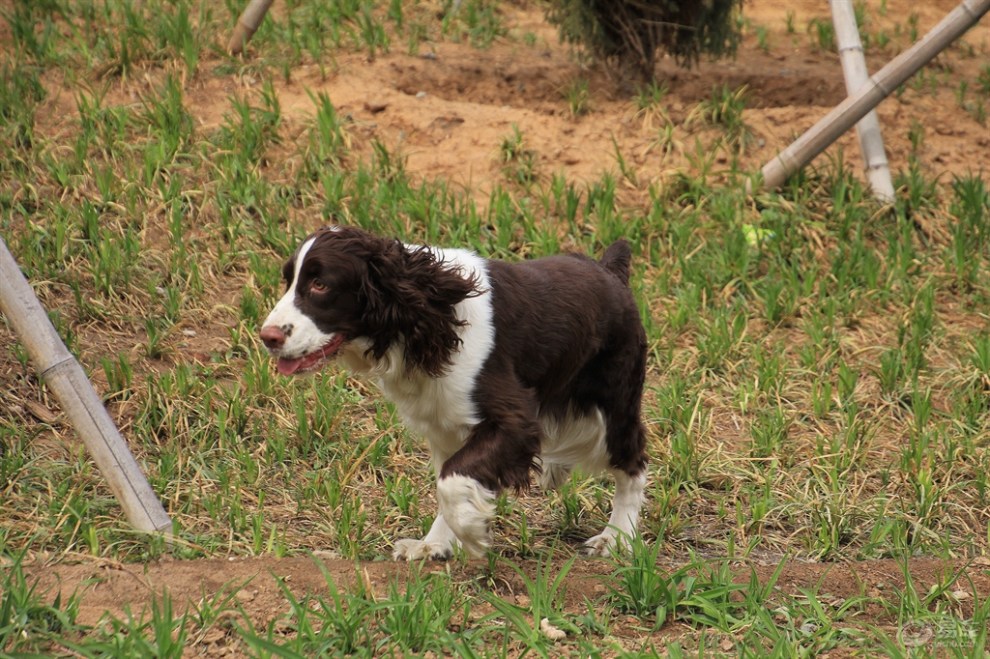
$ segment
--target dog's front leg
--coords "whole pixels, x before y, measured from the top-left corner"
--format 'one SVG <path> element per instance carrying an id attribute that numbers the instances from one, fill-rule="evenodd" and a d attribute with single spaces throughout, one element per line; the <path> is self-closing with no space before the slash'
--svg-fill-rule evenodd
<path id="1" fill-rule="evenodd" d="M 435 519 L 427 535 L 420 540 L 414 539 L 401 539 L 394 542 L 393 560 L 445 560 L 450 558 L 458 542 L 454 532 L 447 523 L 441 511 Z"/>
<path id="2" fill-rule="evenodd" d="M 450 474 L 440 478 L 437 485 L 437 497 L 439 502 L 440 514 L 467 553 L 474 558 L 483 557 L 491 543 L 490 524 L 495 512 L 494 492 L 472 477 L 459 474 Z"/>
<path id="3" fill-rule="evenodd" d="M 463 475 L 456 474 L 440 478 L 437 487 L 439 511 L 427 535 L 421 539 L 401 539 L 394 542 L 393 560 L 446 560 L 452 556 L 454 548 L 460 544 L 471 557 L 482 557 L 491 543 L 489 525 L 495 510 L 494 493 L 474 479 Z"/>
<path id="4" fill-rule="evenodd" d="M 535 452 L 539 446 L 539 428 L 533 417 L 522 413 L 496 415 L 490 413 L 486 420 L 476 425 L 464 445 L 442 465 L 437 485 L 438 499 L 441 513 L 466 552 L 473 557 L 482 557 L 491 544 L 490 524 L 495 512 L 495 496 L 504 488 L 520 490 L 528 486 Z M 513 411 L 523 409 L 524 405 L 520 403 L 506 408 Z"/>

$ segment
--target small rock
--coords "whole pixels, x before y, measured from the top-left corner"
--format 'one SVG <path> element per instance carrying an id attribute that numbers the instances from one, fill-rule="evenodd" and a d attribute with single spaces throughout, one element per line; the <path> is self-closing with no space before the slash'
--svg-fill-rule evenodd
<path id="1" fill-rule="evenodd" d="M 421 99 L 426 98 L 427 94 L 425 91 L 418 91 L 415 96 L 417 99 Z"/>
<path id="2" fill-rule="evenodd" d="M 566 637 L 566 632 L 550 623 L 548 618 L 543 618 L 540 623 L 540 630 L 547 638 L 555 642 L 562 640 Z"/>
<path id="3" fill-rule="evenodd" d="M 215 628 L 206 632 L 202 637 L 201 643 L 206 644 L 212 644 L 221 641 L 226 636 L 226 632 L 224 630 Z"/>

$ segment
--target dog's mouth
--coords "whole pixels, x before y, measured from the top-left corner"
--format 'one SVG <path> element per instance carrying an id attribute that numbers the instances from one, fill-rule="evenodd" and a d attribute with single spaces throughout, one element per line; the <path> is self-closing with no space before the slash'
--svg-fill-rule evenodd
<path id="1" fill-rule="evenodd" d="M 282 357 L 277 360 L 277 369 L 279 373 L 286 376 L 316 370 L 331 358 L 335 356 L 345 341 L 345 336 L 341 333 L 337 333 L 334 337 L 320 348 L 299 358 L 291 359 Z"/>

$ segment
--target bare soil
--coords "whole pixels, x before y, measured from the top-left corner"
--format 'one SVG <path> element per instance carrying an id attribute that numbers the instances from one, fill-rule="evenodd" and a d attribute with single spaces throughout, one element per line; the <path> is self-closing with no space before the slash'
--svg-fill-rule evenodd
<path id="1" fill-rule="evenodd" d="M 328 578 L 341 590 L 355 587 L 359 579 L 376 597 L 385 597 L 391 581 L 402 582 L 411 567 L 393 562 L 362 562 L 317 556 L 281 558 L 216 558 L 193 561 L 166 560 L 143 564 L 124 564 L 104 560 L 70 564 L 61 563 L 36 570 L 41 590 L 81 593 L 80 624 L 97 625 L 107 612 L 123 620 L 129 615 L 146 616 L 148 599 L 168 591 L 176 611 L 228 598 L 247 615 L 259 630 L 290 612 L 280 581 L 299 599 L 307 594 L 326 595 Z M 826 606 L 838 607 L 848 598 L 863 597 L 878 601 L 887 599 L 906 587 L 902 564 L 892 560 L 833 563 L 788 562 L 776 580 L 777 593 L 794 596 L 813 591 Z M 950 590 L 959 602 L 959 615 L 965 616 L 974 599 L 990 596 L 990 562 L 981 559 L 973 563 L 921 558 L 912 560 L 909 567 L 913 585 L 921 595 L 959 573 L 969 574 Z M 449 574 L 455 582 L 490 589 L 511 602 L 524 606 L 527 602 L 526 588 L 519 575 L 503 565 L 490 574 L 484 561 L 467 563 L 427 564 L 425 570 Z M 567 613 L 584 614 L 588 601 L 600 600 L 608 590 L 613 564 L 603 559 L 589 559 L 577 562 L 568 574 L 565 595 Z M 629 651 L 677 640 L 690 648 L 698 631 L 679 623 L 670 623 L 653 632 L 647 620 L 621 616 L 613 621 L 610 638 Z M 239 655 L 242 650 L 229 626 L 215 625 L 189 652 L 198 656 Z M 876 626 L 895 639 L 899 630 L 897 616 L 878 604 L 868 606 L 855 624 Z M 746 562 L 736 567 L 737 582 L 747 583 L 753 570 L 764 584 L 778 567 L 775 563 Z M 534 574 L 539 567 L 532 561 L 517 564 L 528 574 Z M 473 613 L 476 619 L 492 611 L 483 603 Z M 658 565 L 659 570 L 676 569 L 676 564 Z"/>
<path id="2" fill-rule="evenodd" d="M 843 77 L 836 54 L 818 48 L 805 28 L 813 17 L 829 20 L 827 3 L 804 0 L 788 3 L 753 0 L 743 8 L 750 25 L 737 58 L 681 70 L 671 61 L 661 61 L 659 77 L 670 89 L 662 104 L 667 116 L 638 110 L 634 95 L 600 69 L 579 64 L 538 11 L 507 3 L 501 11 L 512 34 L 535 34 L 535 45 L 509 38 L 483 51 L 457 42 L 424 45 L 418 54 L 404 54 L 401 47 L 370 60 L 362 54 L 341 55 L 322 73 L 316 65 L 301 66 L 275 85 L 286 124 L 299 126 L 314 113 L 309 92 L 326 91 L 339 113 L 350 118 L 353 151 L 369 155 L 373 139 L 400 150 L 409 172 L 425 179 L 441 178 L 464 189 L 483 205 L 495 184 L 505 180 L 498 147 L 516 126 L 536 159 L 537 174 L 548 179 L 555 172 L 576 183 L 597 180 L 605 170 L 621 177 L 614 153 L 619 149 L 640 180 L 665 185 L 677 171 L 693 168 L 690 158 L 696 138 L 708 144 L 717 130 L 692 119 L 692 110 L 719 84 L 748 87 L 744 119 L 754 137 L 740 158 L 744 167 L 755 170 L 844 98 Z M 179 609 L 226 588 L 254 621 L 264 623 L 283 613 L 286 603 L 274 577 L 282 577 L 294 592 L 325 591 L 325 578 L 311 557 L 214 558 L 194 561 L 165 560 L 146 564 L 123 564 L 82 558 L 74 565 L 61 556 L 54 565 L 37 556 L 30 570 L 45 588 L 81 593 L 80 622 L 94 624 L 107 612 L 141 611 L 151 595 L 168 588 Z M 924 126 L 920 163 L 929 172 L 945 177 L 985 167 L 990 149 L 989 130 L 958 105 L 952 91 L 965 79 L 972 89 L 990 48 L 990 28 L 985 20 L 926 69 L 941 82 L 910 86 L 878 108 L 893 171 L 906 168 L 913 126 Z M 792 594 L 809 587 L 839 599 L 904 587 L 901 567 L 893 561 L 821 564 L 790 561 L 781 576 L 779 589 Z M 218 77 L 203 74 L 187 83 L 186 103 L 203 129 L 219 125 L 229 108 L 229 95 L 256 92 L 260 83 L 249 76 Z M 889 0 L 886 16 L 871 15 L 870 29 L 886 28 L 890 34 L 914 11 L 922 35 L 957 4 L 954 0 L 935 0 L 923 3 Z M 344 585 L 361 576 L 379 592 L 392 577 L 406 575 L 409 566 L 390 563 L 359 563 L 327 557 L 322 560 L 333 579 Z M 578 562 L 568 582 L 568 605 L 576 611 L 604 591 L 601 577 L 612 570 L 607 562 L 592 560 Z M 920 591 L 961 567 L 962 563 L 919 558 L 909 564 Z M 49 97 L 51 122 L 70 121 L 75 112 L 72 89 L 55 89 Z M 589 82 L 588 112 L 574 117 L 563 91 L 579 77 Z M 122 103 L 156 87 L 151 75 L 111 90 Z M 874 72 L 907 44 L 903 34 L 884 50 L 870 50 L 868 60 Z M 430 566 L 464 580 L 480 579 L 480 565 L 454 563 Z M 853 167 L 861 167 L 854 133 L 848 133 L 822 159 L 842 150 Z M 986 566 L 969 565 L 967 587 L 990 596 Z M 669 119 L 675 126 L 676 149 L 672 153 L 656 147 L 657 130 Z M 201 654 L 228 653 L 230 639 L 220 632 L 196 646 Z M 507 598 L 522 588 L 518 578 L 507 572 L 500 582 Z M 657 633 L 656 641 L 693 633 L 670 625 Z M 892 628 L 897 621 L 880 611 L 871 623 Z M 760 50 L 754 28 L 766 27 L 768 51 Z M 755 567 L 765 579 L 776 565 L 773 559 Z M 647 632 L 630 631 L 630 647 L 638 647 Z M 794 34 L 787 31 L 785 9 L 794 12 Z M 740 566 L 740 578 L 748 577 L 748 568 Z M 625 191 L 634 203 L 636 190 Z"/>

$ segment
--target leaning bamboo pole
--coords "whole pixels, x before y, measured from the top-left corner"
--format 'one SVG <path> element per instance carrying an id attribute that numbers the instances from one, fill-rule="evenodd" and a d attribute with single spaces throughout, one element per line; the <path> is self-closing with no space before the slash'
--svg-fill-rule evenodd
<path id="1" fill-rule="evenodd" d="M 844 74 L 847 95 L 851 96 L 868 83 L 869 77 L 852 0 L 831 0 L 830 3 L 838 50 Z M 877 113 L 875 109 L 870 111 L 855 125 L 866 170 L 866 175 L 873 193 L 878 200 L 888 203 L 894 200 L 894 191 Z"/>
<path id="2" fill-rule="evenodd" d="M 990 0 L 965 0 L 913 46 L 899 55 L 870 78 L 868 82 L 853 95 L 848 97 L 762 168 L 762 184 L 768 188 L 776 188 L 783 184 L 790 175 L 804 166 L 823 151 L 912 75 L 925 65 L 990 11 Z"/>
<path id="3" fill-rule="evenodd" d="M 171 532 L 171 521 L 110 417 L 79 363 L 65 346 L 3 240 L 0 237 L 0 309 L 9 321 L 16 335 L 27 350 L 42 380 L 52 391 L 96 463 L 122 507 L 131 525 L 143 532 Z"/>
<path id="4" fill-rule="evenodd" d="M 227 50 L 231 55 L 236 55 L 241 53 L 247 43 L 257 30 L 274 0 L 251 0 L 240 16 L 228 43 Z"/>

